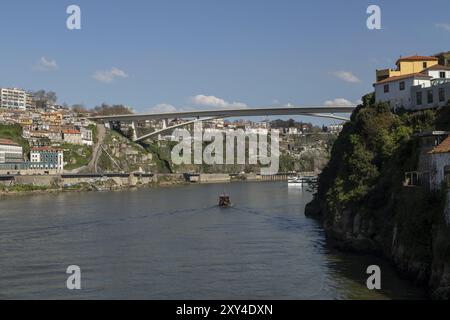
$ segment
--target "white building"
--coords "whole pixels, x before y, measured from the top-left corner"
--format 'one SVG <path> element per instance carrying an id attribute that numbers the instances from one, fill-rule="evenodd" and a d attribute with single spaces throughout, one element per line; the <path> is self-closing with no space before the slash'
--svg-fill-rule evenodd
<path id="1" fill-rule="evenodd" d="M 49 147 L 33 147 L 30 152 L 30 168 L 38 170 L 54 170 L 57 172 L 63 172 L 64 167 L 64 163 L 63 150 L 55 148 Z"/>
<path id="2" fill-rule="evenodd" d="M 295 135 L 299 134 L 299 132 L 297 128 L 295 127 L 289 127 L 287 133 L 290 135 Z"/>
<path id="3" fill-rule="evenodd" d="M 422 73 L 423 73 L 430 76 L 434 79 L 450 79 L 450 67 L 446 66 L 439 65 L 435 65 L 433 66 L 423 70 Z"/>
<path id="4" fill-rule="evenodd" d="M 23 149 L 21 146 L 14 142 L 8 139 L 0 139 L 0 164 L 11 163 L 19 163 L 23 161 Z"/>
<path id="5" fill-rule="evenodd" d="M 92 146 L 93 144 L 93 135 L 92 130 L 81 127 L 80 130 L 82 141 L 83 144 L 85 145 Z"/>
<path id="6" fill-rule="evenodd" d="M 15 109 L 21 109 L 23 110 L 31 106 L 33 100 L 31 95 L 21 89 L 15 88 L 0 88 L 0 108 Z"/>
<path id="7" fill-rule="evenodd" d="M 450 67 L 438 65 L 433 66 L 425 69 L 418 73 L 390 77 L 374 83 L 375 93 L 375 98 L 376 102 L 388 102 L 392 108 L 403 108 L 412 110 L 416 110 L 446 106 L 450 99 Z"/>
<path id="8" fill-rule="evenodd" d="M 343 124 L 330 124 L 332 125 L 328 125 L 327 128 L 328 132 L 333 133 L 338 133 L 342 131 L 343 129 Z"/>
<path id="9" fill-rule="evenodd" d="M 450 187 L 450 137 L 448 137 L 437 146 L 432 149 L 429 153 L 431 157 L 429 172 L 430 185 L 430 189 L 435 190 L 439 189 L 444 183 L 447 188 Z"/>
<path id="10" fill-rule="evenodd" d="M 75 129 L 70 129 L 66 130 L 63 130 L 62 133 L 63 141 L 66 143 L 82 145 L 83 143 L 82 135 L 80 131 Z"/>
<path id="11" fill-rule="evenodd" d="M 413 86 L 427 87 L 431 86 L 431 76 L 421 73 L 411 74 L 391 77 L 380 81 L 374 84 L 375 90 L 375 96 L 376 102 L 387 102 L 394 108 L 398 108 L 403 107 L 407 109 L 410 109 L 413 103 L 411 95 L 411 90 Z"/>

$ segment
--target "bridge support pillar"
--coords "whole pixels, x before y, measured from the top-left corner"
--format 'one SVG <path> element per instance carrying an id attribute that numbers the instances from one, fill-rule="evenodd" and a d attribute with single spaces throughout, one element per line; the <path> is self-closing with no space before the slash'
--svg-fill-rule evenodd
<path id="1" fill-rule="evenodd" d="M 131 139 L 134 141 L 138 140 L 137 139 L 137 128 L 136 123 L 137 122 L 133 121 L 131 123 L 131 129 L 133 130 Z"/>
<path id="2" fill-rule="evenodd" d="M 169 119 L 165 118 L 163 119 L 162 120 L 162 129 L 166 129 L 168 125 L 168 120 Z M 161 141 L 162 137 L 162 135 L 160 134 L 158 134 L 158 141 Z"/>

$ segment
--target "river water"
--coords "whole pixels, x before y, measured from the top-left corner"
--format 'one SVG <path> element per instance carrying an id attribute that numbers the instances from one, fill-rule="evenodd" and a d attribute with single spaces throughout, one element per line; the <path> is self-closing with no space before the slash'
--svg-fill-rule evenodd
<path id="1" fill-rule="evenodd" d="M 131 190 L 114 192 L 70 193 L 18 196 L 0 198 L 0 299 L 7 299 L 285 299 L 406 299 L 423 297 L 422 292 L 403 279 L 386 263 L 375 258 L 339 253 L 327 247 L 323 231 L 318 222 L 304 217 L 304 206 L 311 198 L 311 194 L 300 189 L 289 189 L 285 183 L 272 182 L 264 183 L 245 183 L 196 185 L 168 188 Z M 372 264 L 380 265 L 382 273 L 382 291 L 371 291 L 366 288 L 366 267 Z M 66 268 L 70 265 L 78 265 L 81 269 L 81 290 L 68 290 Z M 217 207 L 218 197 L 224 191 L 230 194 L 234 207 L 225 209 Z"/>

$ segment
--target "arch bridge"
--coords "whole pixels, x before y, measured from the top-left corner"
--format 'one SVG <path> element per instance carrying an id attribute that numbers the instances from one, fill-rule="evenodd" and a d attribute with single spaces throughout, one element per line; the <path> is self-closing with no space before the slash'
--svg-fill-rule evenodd
<path id="1" fill-rule="evenodd" d="M 90 117 L 89 119 L 106 123 L 117 122 L 127 122 L 131 123 L 135 134 L 134 141 L 141 141 L 161 134 L 168 131 L 200 121 L 206 121 L 216 119 L 234 117 L 271 116 L 277 115 L 281 116 L 294 115 L 299 116 L 320 117 L 346 121 L 350 120 L 341 114 L 350 114 L 357 106 L 330 106 L 298 107 L 294 106 L 292 107 L 248 108 L 242 109 L 198 110 L 162 113 L 132 114 L 118 115 L 98 116 Z M 163 120 L 163 128 L 140 137 L 136 137 L 136 122 L 146 120 Z M 192 120 L 171 126 L 167 126 L 167 119 L 190 119 Z"/>

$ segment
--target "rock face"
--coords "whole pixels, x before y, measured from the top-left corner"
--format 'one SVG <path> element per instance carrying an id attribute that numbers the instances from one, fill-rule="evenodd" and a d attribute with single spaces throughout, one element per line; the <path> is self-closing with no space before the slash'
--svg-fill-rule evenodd
<path id="1" fill-rule="evenodd" d="M 153 160 L 153 155 L 146 150 L 141 146 L 128 140 L 128 139 L 113 131 L 109 130 L 106 133 L 98 163 L 98 168 L 100 172 L 131 172 L 145 170 L 143 171 L 153 172 L 157 171 L 155 168 L 155 164 Z"/>
<path id="2" fill-rule="evenodd" d="M 450 295 L 450 229 L 447 223 L 446 214 L 447 192 L 440 191 L 432 192 L 425 186 L 404 187 L 403 183 L 406 172 L 415 171 L 424 166 L 421 161 L 424 151 L 420 141 L 413 134 L 412 128 L 423 130 L 436 123 L 440 113 L 429 111 L 399 115 L 393 114 L 387 106 L 367 104 L 357 109 L 334 145 L 330 161 L 319 177 L 318 189 L 312 202 L 306 206 L 305 212 L 307 216 L 321 220 L 329 242 L 342 249 L 379 255 L 388 259 L 401 271 L 402 275 L 429 290 L 430 297 L 437 299 L 448 299 Z"/>
<path id="3" fill-rule="evenodd" d="M 342 250 L 382 256 L 391 261 L 401 271 L 402 275 L 410 279 L 417 285 L 428 289 L 430 297 L 436 299 L 450 299 L 450 273 L 449 252 L 450 230 L 445 224 L 433 223 L 425 226 L 424 235 L 417 234 L 417 240 L 412 237 L 399 226 L 400 221 L 393 218 L 381 221 L 376 217 L 363 215 L 357 210 L 352 209 L 330 212 L 317 198 L 306 206 L 305 214 L 312 218 L 320 219 L 323 224 L 329 243 Z M 395 212 L 390 212 L 391 217 L 395 217 Z M 413 221 L 405 221 L 406 226 Z"/>

